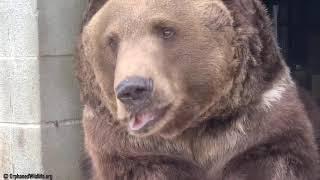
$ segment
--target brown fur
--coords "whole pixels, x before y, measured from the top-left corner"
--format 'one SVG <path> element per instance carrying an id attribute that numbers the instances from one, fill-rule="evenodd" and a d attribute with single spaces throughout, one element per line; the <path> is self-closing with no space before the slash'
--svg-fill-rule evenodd
<path id="1" fill-rule="evenodd" d="M 77 74 L 81 87 L 81 97 L 85 106 L 83 116 L 86 149 L 92 161 L 94 180 L 116 179 L 173 179 L 212 179 L 216 180 L 295 179 L 313 180 L 319 178 L 319 158 L 316 141 L 316 133 L 319 117 L 311 104 L 303 101 L 291 79 L 287 65 L 283 61 L 271 30 L 270 21 L 262 4 L 257 0 L 143 0 L 136 1 L 125 0 L 96 0 L 91 2 L 84 21 L 84 27 L 79 46 Z M 153 79 L 155 85 L 152 101 L 142 108 L 149 110 L 168 107 L 167 111 L 159 121 L 138 132 L 131 132 L 126 128 L 131 114 L 141 109 L 129 108 L 116 99 L 115 89 L 120 82 L 131 76 L 140 76 Z M 176 33 L 173 39 L 165 41 L 158 36 L 157 26 L 169 26 L 175 28 Z"/>

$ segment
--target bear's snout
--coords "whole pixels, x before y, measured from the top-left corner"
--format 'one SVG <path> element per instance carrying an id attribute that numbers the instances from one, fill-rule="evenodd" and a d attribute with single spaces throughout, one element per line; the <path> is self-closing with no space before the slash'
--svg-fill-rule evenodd
<path id="1" fill-rule="evenodd" d="M 135 76 L 136 77 L 131 77 L 119 83 L 119 84 L 116 88 L 116 95 L 119 100 L 126 105 L 131 106 L 140 106 L 144 104 L 150 100 L 153 89 L 153 82 L 151 79 Z"/>

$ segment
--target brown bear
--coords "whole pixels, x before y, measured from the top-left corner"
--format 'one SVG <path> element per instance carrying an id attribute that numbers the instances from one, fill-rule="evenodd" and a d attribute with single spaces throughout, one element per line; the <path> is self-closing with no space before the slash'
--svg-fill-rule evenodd
<path id="1" fill-rule="evenodd" d="M 82 102 L 84 103 L 83 120 L 86 148 L 92 163 L 92 180 L 222 180 L 315 180 L 319 178 L 319 157 L 316 132 L 319 116 L 312 103 L 301 96 L 297 87 L 291 78 L 289 70 L 281 55 L 272 31 L 271 22 L 263 5 L 258 0 L 91 0 L 85 19 L 78 50 L 77 76 L 80 81 Z"/>

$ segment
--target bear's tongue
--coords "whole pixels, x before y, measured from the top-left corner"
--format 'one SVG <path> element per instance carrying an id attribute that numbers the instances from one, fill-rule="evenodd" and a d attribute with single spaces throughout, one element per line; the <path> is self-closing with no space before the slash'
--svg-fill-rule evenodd
<path id="1" fill-rule="evenodd" d="M 147 123 L 153 120 L 154 120 L 154 114 L 152 113 L 139 113 L 141 114 L 137 114 L 129 123 L 129 126 L 130 130 L 135 131 L 142 129 Z"/>

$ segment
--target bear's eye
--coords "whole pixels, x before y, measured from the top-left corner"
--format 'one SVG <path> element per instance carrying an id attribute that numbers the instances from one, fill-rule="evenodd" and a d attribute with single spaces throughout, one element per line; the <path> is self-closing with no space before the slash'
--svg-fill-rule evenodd
<path id="1" fill-rule="evenodd" d="M 166 28 L 161 28 L 160 33 L 160 34 L 163 39 L 170 39 L 174 37 L 176 32 L 175 31 L 173 28 L 165 27 Z"/>
<path id="2" fill-rule="evenodd" d="M 118 42 L 117 38 L 113 37 L 109 37 L 108 40 L 108 44 L 112 50 L 116 51 L 118 47 Z"/>

